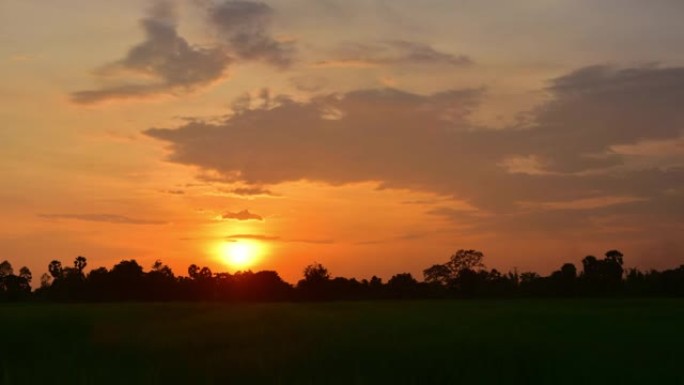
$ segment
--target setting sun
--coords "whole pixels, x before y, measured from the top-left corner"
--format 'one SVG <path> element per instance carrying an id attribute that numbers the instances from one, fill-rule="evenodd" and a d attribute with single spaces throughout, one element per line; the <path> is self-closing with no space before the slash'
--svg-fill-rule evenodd
<path id="1" fill-rule="evenodd" d="M 238 269 L 242 269 L 247 268 L 255 264 L 262 253 L 263 248 L 259 243 L 240 240 L 236 242 L 229 242 L 221 244 L 219 248 L 219 256 L 223 262 L 232 267 Z"/>

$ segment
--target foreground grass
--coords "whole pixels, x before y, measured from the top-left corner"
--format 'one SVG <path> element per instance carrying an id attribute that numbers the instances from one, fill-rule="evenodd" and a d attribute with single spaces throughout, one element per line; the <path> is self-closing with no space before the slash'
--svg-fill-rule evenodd
<path id="1" fill-rule="evenodd" d="M 555 301 L 439 301 L 296 304 L 128 304 L 83 305 L 35 304 L 0 305 L 0 384 L 62 383 L 66 384 L 269 383 L 295 384 L 490 383 L 657 383 L 684 384 L 684 300 L 559 300 Z"/>

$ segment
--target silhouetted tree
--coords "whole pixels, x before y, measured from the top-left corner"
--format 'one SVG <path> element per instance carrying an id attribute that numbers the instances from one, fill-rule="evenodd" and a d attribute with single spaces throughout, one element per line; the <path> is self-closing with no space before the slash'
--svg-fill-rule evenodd
<path id="1" fill-rule="evenodd" d="M 32 279 L 32 274 L 30 270 L 26 267 L 22 267 L 20 270 L 20 272 L 19 276 L 24 279 L 29 283 L 31 283 Z"/>
<path id="2" fill-rule="evenodd" d="M 164 277 L 171 278 L 175 278 L 174 274 L 171 268 L 167 265 L 163 264 L 161 260 L 156 260 L 153 265 L 152 268 L 151 273 L 153 273 Z"/>
<path id="3" fill-rule="evenodd" d="M 49 288 L 53 279 L 52 276 L 46 273 L 45 273 L 41 275 L 40 282 L 40 287 L 43 289 Z"/>
<path id="4" fill-rule="evenodd" d="M 417 280 L 409 273 L 401 273 L 393 276 L 389 279 L 387 284 L 388 290 L 392 298 L 416 298 L 420 296 L 420 286 Z"/>
<path id="5" fill-rule="evenodd" d="M 484 256 L 482 252 L 475 250 L 460 249 L 450 257 L 449 261 L 442 265 L 435 265 L 423 271 L 426 282 L 435 285 L 442 285 L 449 289 L 457 295 L 470 297 L 476 295 L 478 291 L 483 288 L 488 278 L 488 274 L 484 270 L 483 260 Z"/>
<path id="6" fill-rule="evenodd" d="M 576 294 L 577 278 L 577 269 L 572 263 L 565 263 L 559 271 L 554 271 L 549 278 L 548 282 L 550 287 L 547 288 L 548 294 L 560 296 L 572 296 Z"/>
<path id="7" fill-rule="evenodd" d="M 99 267 L 90 271 L 86 279 L 88 290 L 87 299 L 91 301 L 99 301 L 112 300 L 117 298 L 116 294 L 116 290 L 113 286 L 113 283 L 108 270 L 104 267 Z"/>
<path id="8" fill-rule="evenodd" d="M 582 261 L 583 267 L 582 280 L 583 286 L 583 291 L 587 294 L 601 295 L 611 293 L 617 293 L 621 287 L 623 271 L 623 254 L 616 250 L 611 250 L 605 253 L 606 257 L 600 260 L 593 256 L 587 256 Z"/>
<path id="9" fill-rule="evenodd" d="M 12 266 L 9 261 L 6 260 L 0 263 L 0 277 L 3 277 L 8 276 L 13 274 L 13 270 Z"/>
<path id="10" fill-rule="evenodd" d="M 330 276 L 328 271 L 325 267 L 318 263 L 315 263 L 308 266 L 304 269 L 304 280 L 308 282 L 323 282 L 329 280 Z"/>
<path id="11" fill-rule="evenodd" d="M 512 273 L 504 274 L 493 268 L 490 272 L 481 272 L 480 275 L 485 275 L 485 279 L 484 286 L 479 294 L 489 297 L 508 297 L 514 295 L 517 287 L 518 281 L 517 274 Z"/>
<path id="12" fill-rule="evenodd" d="M 212 277 L 212 270 L 207 267 L 202 267 L 199 271 L 197 277 L 199 279 L 208 279 Z"/>
<path id="13" fill-rule="evenodd" d="M 449 284 L 450 280 L 454 279 L 455 275 L 449 265 L 443 264 L 436 264 L 423 271 L 424 277 L 425 282 L 432 284 L 443 285 L 445 286 Z"/>
<path id="14" fill-rule="evenodd" d="M 451 256 L 449 261 L 447 264 L 451 270 L 455 272 L 459 272 L 467 270 L 471 270 L 476 271 L 484 268 L 485 267 L 483 263 L 484 255 L 482 252 L 475 250 L 467 250 L 461 249 Z"/>
<path id="15" fill-rule="evenodd" d="M 30 272 L 26 267 L 22 267 L 21 272 L 25 273 L 18 276 L 14 275 L 14 271 L 9 261 L 3 261 L 0 265 L 0 300 L 9 301 L 15 301 L 24 299 L 29 296 L 31 291 L 30 282 Z M 26 274 L 26 273 L 28 273 L 28 280 Z"/>
<path id="16" fill-rule="evenodd" d="M 614 284 L 615 283 L 621 281 L 623 273 L 623 255 L 620 251 L 616 250 L 611 250 L 605 253 L 605 258 L 603 261 L 604 268 L 606 277 Z"/>
<path id="17" fill-rule="evenodd" d="M 275 271 L 261 271 L 255 273 L 249 271 L 234 275 L 234 283 L 233 287 L 235 292 L 234 299 L 240 300 L 263 301 L 280 301 L 292 298 L 292 286 L 284 281 Z"/>
<path id="18" fill-rule="evenodd" d="M 145 275 L 145 297 L 150 300 L 164 301 L 171 300 L 178 296 L 178 288 L 176 278 L 171 268 L 167 265 L 163 264 L 160 260 L 156 260 L 152 266 L 151 271 Z"/>
<path id="19" fill-rule="evenodd" d="M 565 263 L 561 268 L 560 272 L 563 277 L 569 280 L 573 280 L 577 278 L 577 270 L 574 264 L 570 263 Z"/>
<path id="20" fill-rule="evenodd" d="M 196 265 L 195 264 L 191 264 L 188 268 L 188 274 L 191 278 L 196 279 L 198 276 L 200 268 Z"/>
<path id="21" fill-rule="evenodd" d="M 543 279 L 538 273 L 532 272 L 524 272 L 519 275 L 519 284 L 518 284 L 521 295 L 526 296 L 539 296 L 543 294 Z"/>
<path id="22" fill-rule="evenodd" d="M 304 268 L 304 278 L 297 283 L 297 288 L 303 297 L 304 299 L 313 300 L 331 299 L 330 286 L 330 276 L 328 271 L 324 266 L 319 263 L 314 263 Z"/>
<path id="23" fill-rule="evenodd" d="M 86 258 L 82 256 L 78 256 L 75 260 L 74 263 L 74 267 L 78 272 L 79 275 L 83 276 L 83 271 L 86 266 L 87 266 L 87 262 Z"/>
<path id="24" fill-rule="evenodd" d="M 54 261 L 51 261 L 48 267 L 48 269 L 52 277 L 56 279 L 61 278 L 63 273 L 63 270 L 61 262 L 57 260 L 52 260 Z"/>
<path id="25" fill-rule="evenodd" d="M 75 259 L 73 267 L 62 267 L 61 261 L 55 260 L 48 265 L 49 274 L 42 274 L 40 288 L 31 293 L 32 272 L 23 266 L 17 276 L 8 260 L 0 263 L 0 301 L 26 300 L 32 296 L 41 299 L 63 301 L 128 301 L 206 300 L 217 301 L 275 301 L 299 299 L 310 300 L 347 300 L 393 298 L 496 297 L 524 296 L 539 297 L 609 295 L 666 296 L 684 296 L 684 266 L 662 271 L 640 271 L 634 268 L 624 270 L 624 255 L 617 250 L 609 250 L 602 260 L 590 255 L 582 260 L 582 272 L 578 275 L 577 268 L 571 263 L 566 263 L 545 278 L 534 272 L 519 273 L 515 270 L 504 274 L 495 269 L 484 270 L 483 253 L 475 250 L 460 250 L 452 255 L 446 263 L 434 265 L 424 270 L 424 282 L 419 282 L 409 273 L 395 274 L 386 284 L 377 276 L 359 281 L 354 278 L 332 277 L 327 269 L 319 263 L 308 265 L 303 272 L 304 276 L 294 287 L 286 282 L 274 271 L 223 273 L 213 273 L 209 267 L 189 266 L 188 277 L 176 277 L 170 267 L 157 260 L 148 273 L 134 260 L 122 261 L 109 270 L 103 267 L 92 270 L 85 276 L 86 259 L 80 256 Z"/>
<path id="26" fill-rule="evenodd" d="M 143 268 L 138 264 L 136 260 L 124 260 L 115 265 L 109 273 L 110 295 L 114 298 L 121 300 L 132 300 L 143 298 L 144 278 Z"/>

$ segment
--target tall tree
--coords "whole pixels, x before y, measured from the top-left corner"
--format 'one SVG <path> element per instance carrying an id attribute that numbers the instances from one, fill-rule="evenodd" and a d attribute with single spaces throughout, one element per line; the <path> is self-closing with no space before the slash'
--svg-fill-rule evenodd
<path id="1" fill-rule="evenodd" d="M 24 279 L 29 283 L 32 281 L 32 274 L 30 270 L 26 267 L 25 266 L 20 269 L 20 271 L 19 276 Z"/>
<path id="2" fill-rule="evenodd" d="M 86 266 L 87 266 L 87 262 L 86 258 L 82 256 L 78 256 L 75 260 L 74 263 L 74 267 L 78 272 L 79 275 L 83 276 L 83 271 Z"/>
<path id="3" fill-rule="evenodd" d="M 8 276 L 13 274 L 13 270 L 12 266 L 9 261 L 6 260 L 0 263 L 0 277 Z"/>
<path id="4" fill-rule="evenodd" d="M 53 278 L 58 279 L 62 277 L 63 273 L 63 268 L 61 262 L 57 260 L 52 260 L 54 261 L 51 261 L 48 267 L 48 269 L 50 273 Z"/>

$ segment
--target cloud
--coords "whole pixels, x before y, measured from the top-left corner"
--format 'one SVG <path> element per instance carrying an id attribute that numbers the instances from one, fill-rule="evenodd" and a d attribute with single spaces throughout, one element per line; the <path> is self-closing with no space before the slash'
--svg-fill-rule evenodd
<path id="1" fill-rule="evenodd" d="M 243 211 L 235 212 L 228 212 L 222 215 L 223 220 L 224 219 L 235 219 L 241 221 L 251 220 L 255 220 L 262 221 L 263 217 L 259 215 L 252 213 L 247 210 L 241 210 Z"/>
<path id="2" fill-rule="evenodd" d="M 166 224 L 166 222 L 154 220 L 137 219 L 119 215 L 111 214 L 38 214 L 39 217 L 47 219 L 67 219 L 97 222 L 103 222 L 119 224 L 151 225 L 155 225 Z"/>
<path id="3" fill-rule="evenodd" d="M 72 94 L 72 100 L 77 103 L 86 104 L 112 99 L 140 98 L 163 94 L 172 94 L 180 92 L 188 92 L 208 85 L 222 78 L 232 60 L 221 46 L 208 48 L 193 46 L 178 34 L 174 10 L 170 2 L 159 2 L 150 10 L 148 15 L 140 22 L 147 38 L 143 42 L 131 48 L 124 59 L 111 63 L 95 73 L 104 79 L 115 78 L 114 84 L 105 86 L 99 89 L 79 91 Z"/>
<path id="4" fill-rule="evenodd" d="M 476 90 L 456 91 L 423 96 L 390 89 L 352 92 L 343 96 L 331 95 L 318 98 L 303 104 L 282 98 L 279 106 L 269 109 L 247 110 L 220 124 L 190 122 L 177 129 L 149 129 L 145 134 L 171 143 L 172 161 L 196 165 L 223 175 L 226 180 L 239 179 L 251 185 L 273 184 L 304 179 L 324 181 L 335 184 L 371 180 L 384 180 L 397 169 L 406 166 L 404 173 L 416 168 L 416 163 L 431 167 L 436 159 L 422 159 L 424 153 L 435 153 L 434 149 L 451 151 L 442 140 L 457 128 L 467 129 L 464 118 L 481 93 Z M 334 120 L 330 118 L 329 111 L 339 111 Z"/>
<path id="5" fill-rule="evenodd" d="M 395 244 L 399 241 L 410 241 L 421 240 L 433 236 L 447 232 L 452 232 L 452 229 L 443 229 L 445 230 L 427 231 L 423 231 L 411 232 L 397 235 L 381 239 L 374 239 L 358 241 L 353 244 L 360 245 L 373 245 L 391 243 Z"/>
<path id="6" fill-rule="evenodd" d="M 233 240 L 247 239 L 251 240 L 274 241 L 275 241 L 280 239 L 280 237 L 274 236 L 255 234 L 236 234 L 232 235 L 226 236 L 226 239 Z"/>
<path id="7" fill-rule="evenodd" d="M 672 140 L 681 136 L 684 125 L 684 114 L 681 110 L 679 101 L 684 100 L 684 67 L 664 68 L 650 66 L 631 68 L 617 68 L 609 66 L 589 66 L 550 81 L 548 89 L 554 99 L 534 111 L 535 124 L 531 128 L 533 135 L 518 134 L 516 146 L 522 151 L 537 155 L 539 159 L 546 160 L 550 171 L 567 172 L 585 171 L 620 164 L 624 161 L 624 157 L 609 150 L 611 146 L 637 143 L 646 140 Z"/>
<path id="8" fill-rule="evenodd" d="M 263 195 L 272 196 L 276 195 L 270 190 L 260 186 L 250 186 L 248 187 L 242 187 L 226 190 L 223 191 L 236 195 L 241 196 L 261 196 Z"/>
<path id="9" fill-rule="evenodd" d="M 209 20 L 219 33 L 219 37 L 230 49 L 235 56 L 244 60 L 255 60 L 262 61 L 280 68 L 286 68 L 292 63 L 295 50 L 292 42 L 278 41 L 271 36 L 270 28 L 274 14 L 273 8 L 263 2 L 237 1 L 227 1 L 220 4 L 209 7 Z"/>
<path id="10" fill-rule="evenodd" d="M 284 239 L 278 236 L 265 235 L 261 234 L 234 234 L 226 237 L 226 239 L 231 240 L 238 240 L 242 239 L 268 241 L 290 243 L 296 243 L 319 244 L 331 244 L 335 241 L 328 239 Z"/>
<path id="11" fill-rule="evenodd" d="M 216 5 L 205 6 L 210 25 L 218 31 L 217 39 L 205 46 L 194 45 L 178 34 L 177 18 L 173 4 L 169 1 L 160 1 L 155 4 L 140 22 L 145 34 L 145 40 L 131 48 L 124 58 L 104 66 L 95 71 L 95 76 L 105 84 L 100 88 L 78 91 L 71 94 L 72 101 L 79 104 L 91 104 L 109 100 L 140 98 L 187 93 L 206 87 L 225 78 L 230 65 L 237 61 L 261 61 L 279 68 L 286 68 L 293 62 L 294 42 L 279 42 L 270 35 L 270 25 L 275 12 L 265 3 L 242 1 L 229 1 Z"/>
<path id="12" fill-rule="evenodd" d="M 295 243 L 316 244 L 334 244 L 336 240 L 330 239 L 305 239 L 301 238 L 303 239 L 296 239 L 284 240 L 284 242 Z"/>
<path id="13" fill-rule="evenodd" d="M 456 55 L 439 51 L 429 45 L 424 43 L 402 40 L 389 40 L 375 43 L 346 43 L 340 46 L 334 54 L 335 59 L 318 62 L 315 66 L 322 67 L 369 67 L 387 65 L 441 65 L 461 67 L 472 65 L 473 61 L 468 56 L 462 55 Z"/>
<path id="14" fill-rule="evenodd" d="M 564 223 L 581 226 L 581 218 L 591 214 L 615 216 L 622 212 L 633 220 L 656 225 L 659 217 L 671 224 L 681 222 L 684 211 L 673 213 L 662 210 L 662 204 L 678 205 L 682 195 L 665 195 L 665 191 L 681 191 L 684 178 L 684 157 L 677 151 L 669 151 L 667 165 L 648 163 L 649 155 L 641 151 L 636 156 L 633 146 L 657 141 L 660 147 L 672 148 L 662 142 L 681 141 L 684 118 L 681 102 L 684 98 L 684 68 L 639 67 L 623 69 L 602 66 L 584 68 L 548 81 L 549 101 L 530 112 L 530 124 L 497 130 L 482 129 L 471 122 L 470 115 L 487 95 L 481 90 L 455 90 L 427 95 L 421 95 L 391 89 L 354 91 L 341 95 L 319 96 L 307 102 L 297 102 L 282 97 L 277 105 L 268 108 L 246 109 L 222 122 L 190 122 L 175 128 L 146 130 L 146 134 L 168 143 L 171 161 L 211 171 L 226 181 L 258 186 L 305 180 L 335 185 L 368 181 L 378 182 L 382 187 L 428 191 L 468 202 L 475 210 L 461 211 L 448 217 L 460 223 L 467 221 L 485 227 L 501 229 L 504 224 L 514 231 L 516 220 L 530 219 L 531 223 Z M 630 202 L 614 202 L 605 207 L 597 202 L 609 202 L 616 197 L 629 197 Z M 587 208 L 572 214 L 560 209 L 563 205 Z"/>
<path id="15" fill-rule="evenodd" d="M 623 235 L 620 241 L 640 241 L 646 244 L 657 239 L 669 239 L 684 247 L 679 235 L 684 229 L 682 222 L 682 213 L 684 209 L 684 190 L 670 194 L 666 193 L 655 194 L 649 199 L 636 199 L 608 197 L 598 198 L 593 201 L 585 200 L 562 202 L 550 202 L 553 207 L 545 207 L 545 204 L 521 204 L 521 210 L 514 212 L 485 214 L 454 209 L 447 206 L 430 210 L 426 213 L 464 226 L 459 231 L 463 234 L 477 234 L 481 235 L 483 231 L 492 234 L 518 234 L 525 233 L 542 234 L 550 238 L 577 237 L 583 241 L 592 240 L 609 241 L 608 236 Z"/>
<path id="16" fill-rule="evenodd" d="M 185 191 L 183 190 L 177 189 L 179 190 L 163 190 L 162 192 L 173 195 L 184 195 L 185 193 Z"/>
<path id="17" fill-rule="evenodd" d="M 602 197 L 596 197 L 566 201 L 546 202 L 520 202 L 520 207 L 531 208 L 551 209 L 560 210 L 588 210 L 615 205 L 630 203 L 634 202 L 645 201 L 646 199 L 638 197 L 622 196 L 604 196 Z"/>

